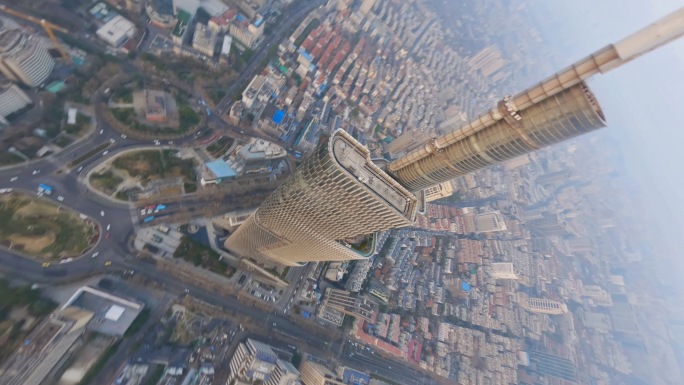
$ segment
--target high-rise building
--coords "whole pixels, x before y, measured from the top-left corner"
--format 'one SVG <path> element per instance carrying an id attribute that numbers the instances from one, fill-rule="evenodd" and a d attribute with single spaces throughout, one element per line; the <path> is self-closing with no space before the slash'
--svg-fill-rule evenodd
<path id="1" fill-rule="evenodd" d="M 42 84 L 48 77 L 54 68 L 55 62 L 38 37 L 28 35 L 23 31 L 18 28 L 16 24 L 9 20 L 0 17 L 0 72 L 12 81 L 20 82 L 30 87 L 36 87 Z"/>
<path id="2" fill-rule="evenodd" d="M 595 98 L 583 81 L 598 73 L 604 73 L 681 36 L 684 32 L 681 20 L 684 14 L 684 9 L 680 9 L 614 44 L 608 45 L 530 88 L 511 97 L 506 97 L 494 108 L 454 131 L 431 141 L 403 157 L 392 162 L 387 169 L 404 186 L 412 191 L 418 191 L 434 185 L 477 170 L 597 129 L 605 125 L 605 118 Z"/>
<path id="3" fill-rule="evenodd" d="M 426 202 L 430 202 L 453 195 L 453 187 L 450 181 L 446 181 L 448 182 L 441 183 L 437 185 L 427 188 L 425 191 Z"/>
<path id="4" fill-rule="evenodd" d="M 213 57 L 217 40 L 217 36 L 216 32 L 207 27 L 207 25 L 197 23 L 193 37 L 192 44 L 194 49 L 205 55 L 209 57 Z"/>
<path id="5" fill-rule="evenodd" d="M 531 103 L 525 108 L 520 108 L 515 98 L 502 100 L 497 108 L 469 123 L 464 127 L 437 139 L 393 162 L 389 166 L 389 170 L 400 183 L 412 191 L 418 191 L 469 173 L 541 148 L 605 126 L 603 114 L 593 95 L 584 83 L 579 83 L 552 96 Z M 524 95 L 533 90 L 527 90 Z"/>
<path id="6" fill-rule="evenodd" d="M 2 79 L 0 79 L 0 126 L 8 124 L 6 117 L 14 113 L 23 109 L 31 104 L 32 100 L 16 85 L 10 82 L 2 83 Z"/>
<path id="7" fill-rule="evenodd" d="M 276 366 L 269 379 L 266 385 L 302 385 L 300 378 L 300 372 L 289 362 L 278 359 Z"/>
<path id="8" fill-rule="evenodd" d="M 334 373 L 323 365 L 306 360 L 300 365 L 299 369 L 301 373 L 301 378 L 304 385 L 345 385 L 345 382 Z"/>
<path id="9" fill-rule="evenodd" d="M 368 322 L 372 322 L 373 316 L 375 312 L 375 304 L 367 299 L 353 295 L 351 292 L 337 289 L 327 288 L 324 295 L 323 299 L 319 308 L 319 312 L 325 312 L 327 308 L 330 308 L 351 316 L 361 319 Z"/>
<path id="10" fill-rule="evenodd" d="M 248 341 L 239 344 L 229 364 L 230 372 L 227 382 L 229 383 L 236 379 L 248 381 L 260 381 L 263 383 L 268 383 L 277 365 L 278 357 L 269 345 L 250 339 L 246 340 Z"/>
<path id="11" fill-rule="evenodd" d="M 557 301 L 544 298 L 538 298 L 528 297 L 523 295 L 519 300 L 519 303 L 522 308 L 531 312 L 536 313 L 546 314 L 553 315 L 558 315 L 563 314 L 568 312 L 568 308 L 564 303 Z"/>
<path id="12" fill-rule="evenodd" d="M 528 353 L 530 365 L 527 369 L 528 371 L 536 373 L 542 376 L 550 376 L 574 383 L 578 382 L 577 368 L 571 361 L 565 358 L 538 351 L 530 351 Z"/>
<path id="13" fill-rule="evenodd" d="M 311 261 L 364 259 L 373 254 L 374 239 L 361 240 L 355 248 L 353 238 L 392 228 L 410 226 L 416 218 L 418 199 L 395 181 L 371 161 L 369 151 L 344 131 L 338 130 L 294 171 L 292 176 L 271 195 L 226 241 L 226 248 L 240 255 L 290 265 Z M 351 240 L 343 245 L 342 240 Z"/>
<path id="14" fill-rule="evenodd" d="M 428 142 L 404 156 L 391 162 L 382 170 L 370 160 L 368 150 L 343 131 L 337 131 L 308 158 L 279 189 L 274 192 L 252 216 L 226 242 L 226 247 L 239 255 L 289 265 L 310 261 L 359 259 L 365 257 L 348 244 L 344 245 L 339 241 L 386 229 L 411 225 L 416 216 L 418 197 L 429 187 L 605 126 L 605 118 L 594 96 L 583 81 L 594 75 L 609 71 L 684 34 L 684 7 L 670 15 L 614 44 L 609 45 L 524 91 L 500 101 L 497 106 L 456 130 Z"/>

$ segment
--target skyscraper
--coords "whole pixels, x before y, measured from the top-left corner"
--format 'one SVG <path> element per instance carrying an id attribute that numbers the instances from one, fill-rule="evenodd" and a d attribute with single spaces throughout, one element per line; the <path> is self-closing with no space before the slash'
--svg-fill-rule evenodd
<path id="1" fill-rule="evenodd" d="M 605 118 L 594 96 L 584 82 L 587 78 L 619 66 L 684 34 L 684 7 L 666 17 L 614 44 L 609 45 L 524 91 L 500 101 L 496 107 L 454 131 L 428 142 L 404 156 L 388 164 L 385 172 L 370 160 L 368 150 L 343 131 L 337 131 L 309 157 L 279 189 L 274 192 L 226 242 L 226 247 L 239 255 L 289 265 L 310 261 L 360 259 L 369 256 L 372 250 L 356 251 L 349 244 L 343 245 L 340 241 L 391 228 L 408 226 L 412 224 L 424 190 L 440 183 L 605 126 Z"/>
<path id="2" fill-rule="evenodd" d="M 310 261 L 363 259 L 372 255 L 373 239 L 358 240 L 358 247 L 352 247 L 353 238 L 392 228 L 410 226 L 416 218 L 418 198 L 395 181 L 371 161 L 369 151 L 344 131 L 338 130 L 295 170 L 292 176 L 271 195 L 226 241 L 226 248 L 242 256 L 248 256 L 264 262 L 271 261 L 286 265 L 293 265 Z M 345 245 L 338 241 L 349 240 Z"/>

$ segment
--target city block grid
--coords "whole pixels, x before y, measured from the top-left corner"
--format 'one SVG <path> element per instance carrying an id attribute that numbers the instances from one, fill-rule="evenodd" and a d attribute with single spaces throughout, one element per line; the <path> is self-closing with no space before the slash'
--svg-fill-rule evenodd
<path id="1" fill-rule="evenodd" d="M 402 184 L 391 197 L 395 206 L 418 190 L 426 189 L 427 205 L 407 227 L 380 231 L 369 239 L 345 239 L 345 247 L 362 244 L 368 250 L 344 251 L 354 259 L 287 266 L 265 265 L 231 255 L 223 243 L 236 228 L 254 218 L 254 208 L 240 207 L 214 218 L 193 218 L 190 225 L 165 223 L 183 203 L 147 204 L 117 217 L 135 220 L 137 259 L 103 260 L 93 251 L 88 259 L 110 273 L 74 290 L 61 289 L 49 294 L 61 304 L 46 317 L 25 319 L 15 308 L 8 317 L 17 324 L 6 329 L 5 342 L 25 336 L 0 366 L 2 383 L 221 384 L 506 384 L 631 383 L 646 377 L 654 384 L 679 381 L 678 353 L 670 339 L 678 330 L 666 324 L 682 315 L 660 309 L 661 299 L 654 289 L 658 270 L 642 260 L 655 246 L 638 202 L 627 195 L 608 136 L 596 135 L 529 152 L 605 125 L 603 113 L 583 82 L 551 99 L 575 117 L 571 125 L 540 129 L 520 122 L 540 109 L 520 95 L 504 99 L 480 120 L 492 117 L 510 130 L 471 136 L 487 146 L 487 157 L 464 155 L 457 168 L 422 145 L 471 122 L 504 94 L 521 87 L 529 61 L 517 53 L 521 41 L 534 40 L 539 31 L 511 13 L 503 2 L 489 1 L 466 7 L 456 19 L 458 28 L 446 24 L 439 4 L 419 1 L 332 0 L 304 6 L 288 1 L 173 0 L 169 1 L 94 3 L 79 10 L 97 25 L 96 37 L 82 32 L 82 40 L 99 39 L 109 46 L 104 54 L 135 59 L 135 50 L 165 58 L 175 55 L 207 64 L 207 68 L 240 67 L 236 57 L 256 53 L 267 59 L 239 73 L 242 91 L 221 97 L 216 104 L 196 95 L 175 99 L 165 92 L 145 88 L 146 122 L 167 122 L 179 99 L 210 125 L 228 127 L 201 142 L 194 182 L 204 190 L 259 179 L 273 183 L 309 156 L 316 155 L 334 133 L 365 148 L 341 163 L 365 185 L 378 187 L 384 173 L 364 163 L 365 157 L 393 159 L 400 165 L 384 182 Z M 3 82 L 0 88 L 0 125 L 4 126 L 36 103 L 25 89 L 43 86 L 56 93 L 68 84 L 54 78 L 66 67 L 48 54 L 47 46 L 81 66 L 84 60 L 79 49 L 61 46 L 45 23 L 50 42 L 6 17 L 0 19 Z M 105 126 L 98 133 L 108 143 L 96 153 L 128 137 Z M 423 157 L 424 175 L 412 174 L 407 154 Z M 13 148 L 12 154 L 25 160 L 32 144 Z M 67 125 L 77 125 L 81 113 L 70 107 Z M 123 7 L 143 15 L 148 27 L 122 11 Z M 109 218 L 115 210 L 96 208 L 93 217 Z M 287 9 L 296 10 L 302 22 L 287 21 Z M 68 275 L 59 273 L 46 261 L 44 276 Z M 592 61 L 589 73 L 614 64 Z M 23 13 L 5 9 L 11 16 L 36 23 Z M 479 19 L 484 12 L 497 20 L 496 27 Z M 200 250 L 196 260 L 180 261 L 191 251 Z M 32 133 L 43 140 L 50 134 L 43 128 Z M 46 143 L 38 157 L 56 150 Z M 109 101 L 109 107 L 128 108 L 128 104 Z M 645 266 L 639 277 L 627 268 Z M 512 30 L 501 38 L 493 29 Z M 174 88 L 188 85 L 172 78 Z M 59 263 L 83 263 L 66 257 Z M 290 31 L 273 38 L 273 30 Z M 109 241 L 111 223 L 102 236 Z M 543 113 L 557 111 L 545 104 Z M 222 135 L 231 131 L 238 141 Z M 444 178 L 445 169 L 458 170 Z"/>

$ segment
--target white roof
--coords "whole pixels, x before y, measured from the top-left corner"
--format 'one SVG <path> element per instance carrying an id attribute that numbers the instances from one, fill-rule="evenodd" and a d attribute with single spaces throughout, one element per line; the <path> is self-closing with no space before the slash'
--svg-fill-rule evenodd
<path id="1" fill-rule="evenodd" d="M 118 305 L 112 305 L 112 307 L 106 312 L 105 317 L 107 320 L 116 321 L 122 316 L 125 310 L 126 309 Z"/>
<path id="2" fill-rule="evenodd" d="M 222 46 L 221 54 L 226 56 L 229 55 L 232 43 L 232 37 L 228 35 L 225 35 Z"/>
<path id="3" fill-rule="evenodd" d="M 75 108 L 69 108 L 68 112 L 68 116 L 67 123 L 71 125 L 72 125 L 76 123 L 77 109 Z"/>

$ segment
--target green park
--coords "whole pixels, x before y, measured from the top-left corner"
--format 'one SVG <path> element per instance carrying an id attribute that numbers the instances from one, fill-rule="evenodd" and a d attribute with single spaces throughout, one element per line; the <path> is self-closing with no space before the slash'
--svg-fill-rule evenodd
<path id="1" fill-rule="evenodd" d="M 64 209 L 48 201 L 17 192 L 0 195 L 0 246 L 46 261 L 79 256 L 88 248 L 96 234 L 96 228 L 91 222 L 84 220 L 74 213 Z"/>

